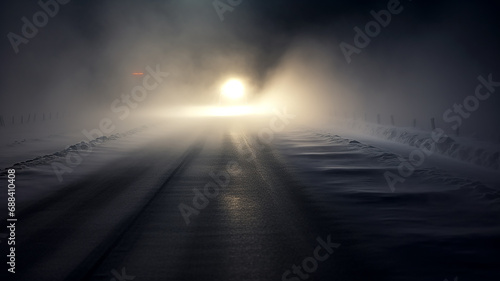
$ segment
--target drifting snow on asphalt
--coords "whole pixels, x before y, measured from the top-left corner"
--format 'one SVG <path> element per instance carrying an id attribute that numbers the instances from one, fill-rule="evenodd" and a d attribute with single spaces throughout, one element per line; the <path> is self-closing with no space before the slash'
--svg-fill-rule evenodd
<path id="1" fill-rule="evenodd" d="M 436 167 L 420 167 L 392 192 L 384 174 L 387 170 L 397 173 L 401 155 L 334 134 L 305 130 L 297 130 L 280 136 L 276 143 L 278 149 L 305 185 L 304 192 L 309 202 L 320 213 L 326 229 L 338 226 L 350 231 L 337 238 L 345 245 L 353 245 L 363 253 L 365 262 L 391 274 L 383 280 L 442 280 L 442 276 L 459 276 L 465 279 L 475 280 L 480 276 L 487 280 L 492 280 L 499 276 L 497 262 L 489 259 L 499 245 L 500 228 L 498 224 L 500 204 L 500 185 L 494 183 L 486 185 L 478 181 L 454 175 Z M 469 272 L 470 263 L 483 265 L 480 271 Z"/>
<path id="2" fill-rule="evenodd" d="M 105 144 L 106 149 L 96 150 L 66 181 L 48 188 L 50 163 L 24 167 L 17 176 L 39 178 L 44 188 L 37 191 L 37 185 L 21 179 L 19 183 L 19 214 L 17 262 L 19 280 L 104 280 L 139 277 L 150 280 L 324 280 L 332 279 L 355 280 L 370 278 L 377 280 L 442 280 L 443 276 L 457 275 L 472 278 L 465 265 L 473 261 L 484 265 L 473 276 L 496 277 L 497 262 L 486 259 L 493 254 L 500 228 L 496 226 L 500 201 L 498 187 L 465 177 L 454 176 L 439 168 L 422 166 L 392 192 L 384 176 L 387 171 L 397 171 L 401 156 L 393 152 L 335 134 L 294 127 L 265 139 L 259 136 L 263 123 L 243 132 L 240 122 L 214 120 L 210 123 L 195 123 L 172 130 L 172 124 L 156 127 Z M 53 184 L 57 177 L 50 173 Z"/>

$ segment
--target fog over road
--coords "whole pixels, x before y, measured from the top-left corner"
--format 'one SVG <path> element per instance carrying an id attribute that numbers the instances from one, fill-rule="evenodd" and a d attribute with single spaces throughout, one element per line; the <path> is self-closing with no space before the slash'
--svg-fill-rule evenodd
<path id="1" fill-rule="evenodd" d="M 389 171 L 397 173 L 401 158 L 389 146 L 366 139 L 361 142 L 315 129 L 292 125 L 284 131 L 265 136 L 271 116 L 260 117 L 202 118 L 194 122 L 169 120 L 127 138 L 135 145 L 114 144 L 120 153 L 96 149 L 85 161 L 93 168 L 87 171 L 84 164 L 75 168 L 73 179 L 68 173 L 63 183 L 41 193 L 36 191 L 37 183 L 22 181 L 28 175 L 38 175 L 40 185 L 48 186 L 42 167 L 20 168 L 16 171 L 18 189 L 16 235 L 16 280 L 339 280 L 360 280 L 370 278 L 374 280 L 438 280 L 452 274 L 473 278 L 498 276 L 497 261 L 489 259 L 498 244 L 499 179 L 492 173 L 489 182 L 478 181 L 473 172 L 455 176 L 450 171 L 470 170 L 468 164 L 460 168 L 458 164 L 429 159 L 392 192 L 383 174 Z M 463 270 L 474 261 L 483 265 L 482 269 L 472 272 Z M 400 146 L 397 153 L 406 154 Z"/>
<path id="2" fill-rule="evenodd" d="M 231 122 L 221 127 L 207 125 L 204 129 L 194 128 L 154 140 L 146 146 L 133 151 L 123 159 L 108 164 L 99 171 L 19 211 L 17 263 L 19 280 L 109 280 L 116 274 L 127 276 L 140 276 L 140 280 L 281 280 L 283 274 L 308 256 L 313 257 L 317 247 L 316 255 L 326 260 L 319 262 L 319 271 L 309 280 L 315 280 L 330 271 L 336 272 L 334 250 L 340 246 L 335 240 L 335 235 L 323 233 L 306 217 L 310 214 L 299 198 L 300 187 L 293 179 L 270 147 L 250 143 L 256 132 L 244 132 Z M 312 262 L 309 266 L 316 270 L 317 265 Z M 170 149 L 173 143 L 177 149 Z"/>
<path id="3" fill-rule="evenodd" d="M 86 0 L 20 0 L 0 2 L 0 114 L 0 187 L 0 256 L 4 256 L 0 280 L 107 280 L 111 281 L 164 280 L 314 280 L 437 281 L 500 280 L 500 172 L 500 100 L 499 1 L 420 1 L 392 0 L 321 1 L 277 0 Z"/>

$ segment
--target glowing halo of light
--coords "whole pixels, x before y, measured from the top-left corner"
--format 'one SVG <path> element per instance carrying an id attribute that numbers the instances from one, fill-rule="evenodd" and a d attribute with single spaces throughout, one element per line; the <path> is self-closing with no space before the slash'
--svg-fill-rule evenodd
<path id="1" fill-rule="evenodd" d="M 236 79 L 231 79 L 222 86 L 222 89 L 221 94 L 228 98 L 233 99 L 239 99 L 243 97 L 244 93 L 244 86 L 242 82 Z"/>

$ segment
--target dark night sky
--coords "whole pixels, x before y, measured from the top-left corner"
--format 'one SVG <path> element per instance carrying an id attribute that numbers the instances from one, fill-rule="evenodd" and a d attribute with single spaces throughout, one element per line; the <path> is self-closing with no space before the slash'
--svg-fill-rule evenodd
<path id="1" fill-rule="evenodd" d="M 226 20 L 220 24 L 220 29 L 228 29 L 239 39 L 247 43 L 265 47 L 279 34 L 283 40 L 276 42 L 278 49 L 297 33 L 320 29 L 331 34 L 332 38 L 339 41 L 352 39 L 352 26 L 360 26 L 372 19 L 368 11 L 385 8 L 388 1 L 305 1 L 271 0 L 269 1 L 245 1 L 232 12 L 225 13 Z M 371 45 L 375 50 L 385 49 L 390 55 L 392 42 L 431 32 L 437 27 L 441 29 L 440 34 L 444 40 L 451 38 L 453 45 L 449 48 L 456 48 L 468 55 L 473 56 L 479 65 L 490 68 L 495 66 L 498 61 L 499 34 L 498 29 L 500 21 L 497 16 L 498 6 L 497 1 L 408 1 L 400 1 L 406 8 L 403 13 L 394 17 L 393 21 Z M 6 35 L 10 30 L 18 34 L 22 23 L 20 19 L 24 16 L 29 18 L 40 9 L 36 1 L 17 1 L 1 2 L 1 30 L 5 40 L 1 40 L 2 60 L 2 71 L 8 71 L 10 63 L 15 64 L 25 52 L 36 56 L 39 47 L 43 47 L 48 40 L 52 41 L 51 48 L 54 53 L 61 52 L 75 43 L 63 32 L 59 38 L 57 32 L 49 35 L 63 25 L 70 29 L 73 36 L 97 45 L 106 43 L 106 22 L 99 14 L 110 1 L 99 1 L 95 0 L 85 1 L 74 0 L 61 7 L 60 13 L 48 23 L 32 41 L 26 46 L 20 45 L 24 52 L 15 56 Z M 197 16 L 204 15 L 209 24 L 219 21 L 210 1 L 163 1 L 153 0 L 151 1 L 119 1 L 121 9 L 131 2 L 140 3 L 146 9 L 157 10 L 159 6 L 164 10 L 166 18 L 170 17 L 178 23 L 182 23 L 184 14 L 189 17 L 191 11 L 169 10 L 178 2 L 190 3 Z M 134 9 L 132 8 L 124 17 L 133 17 Z M 249 27 L 253 32 L 248 32 Z"/>
<path id="2" fill-rule="evenodd" d="M 106 79 L 108 73 L 125 71 L 119 61 L 137 57 L 137 66 L 142 67 L 162 58 L 147 56 L 148 50 L 141 49 L 142 54 L 131 47 L 147 38 L 159 38 L 150 45 L 172 45 L 167 33 L 182 37 L 183 33 L 189 33 L 191 40 L 199 40 L 188 46 L 194 57 L 217 50 L 230 52 L 242 48 L 258 49 L 255 61 L 255 72 L 262 76 L 276 65 L 290 43 L 302 36 L 317 37 L 331 48 L 331 56 L 340 59 L 337 68 L 352 87 L 366 95 L 365 104 L 371 104 L 387 97 L 378 93 L 394 91 L 414 96 L 441 97 L 437 110 L 443 110 L 456 99 L 460 100 L 474 89 L 479 74 L 493 73 L 493 77 L 500 77 L 500 48 L 498 6 L 497 1 L 400 1 L 404 12 L 393 16 L 391 21 L 361 54 L 353 56 L 352 64 L 346 63 L 338 44 L 343 41 L 353 44 L 354 26 L 363 26 L 372 19 L 369 11 L 385 9 L 389 1 L 302 1 L 280 0 L 256 1 L 245 0 L 231 12 L 226 13 L 224 22 L 220 21 L 210 0 L 144 1 L 120 1 L 74 0 L 62 7 L 58 14 L 26 45 L 21 45 L 19 54 L 15 55 L 7 37 L 8 32 L 20 33 L 22 16 L 30 17 L 40 9 L 36 1 L 5 1 L 0 4 L 2 40 L 0 44 L 1 55 L 0 80 L 2 93 L 0 103 L 8 100 L 7 93 L 22 95 L 26 92 L 48 92 L 57 81 L 78 80 L 79 75 L 91 75 L 81 84 L 98 86 L 104 91 L 113 80 Z M 117 36 L 121 41 L 120 55 L 110 55 L 110 45 L 116 44 Z M 161 19 L 157 26 L 146 24 L 149 14 Z M 394 96 L 396 106 L 404 105 L 405 99 Z M 183 26 L 194 22 L 199 27 L 186 30 Z M 494 102 L 497 107 L 500 103 L 497 98 Z"/>

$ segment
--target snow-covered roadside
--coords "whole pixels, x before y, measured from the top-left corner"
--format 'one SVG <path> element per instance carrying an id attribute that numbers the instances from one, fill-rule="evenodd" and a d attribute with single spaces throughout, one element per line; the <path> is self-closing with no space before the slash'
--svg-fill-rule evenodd
<path id="1" fill-rule="evenodd" d="M 1 153 L 0 162 L 0 168 L 1 170 L 14 164 L 41 156 L 63 150 L 70 145 L 79 142 L 84 138 L 80 132 L 76 131 L 68 131 L 67 127 L 54 125 L 50 128 L 39 124 L 28 124 L 21 127 L 16 127 L 0 128 L 1 137 L 0 138 L 0 149 Z"/>
<path id="2" fill-rule="evenodd" d="M 495 143 L 480 141 L 473 139 L 447 135 L 438 128 L 433 131 L 425 131 L 413 128 L 403 128 L 367 123 L 357 120 L 340 119 L 331 124 L 306 127 L 312 131 L 327 134 L 338 135 L 348 139 L 352 139 L 377 148 L 393 153 L 397 156 L 396 165 L 406 165 L 411 168 L 407 163 L 415 164 L 415 159 L 418 165 L 412 165 L 414 169 L 437 169 L 447 173 L 449 177 L 458 177 L 480 182 L 496 189 L 500 189 L 499 163 L 500 145 Z M 401 173 L 397 170 L 390 175 L 395 185 L 408 180 L 407 174 L 410 178 L 413 173 Z"/>
<path id="3" fill-rule="evenodd" d="M 498 171 L 500 168 L 500 143 L 496 143 L 477 140 L 469 137 L 459 137 L 445 134 L 442 140 L 436 144 L 436 153 L 453 159 Z M 433 133 L 440 132 L 439 127 L 434 131 L 426 131 L 415 128 L 407 127 L 400 127 L 381 125 L 359 121 L 346 120 L 342 120 L 337 122 L 334 128 L 324 128 L 330 131 L 335 130 L 335 134 L 340 132 L 344 135 L 350 135 L 358 137 L 365 137 L 366 140 L 377 138 L 381 140 L 388 140 L 394 143 L 399 143 L 414 147 L 419 147 L 425 142 L 432 139 Z"/>
<path id="4" fill-rule="evenodd" d="M 408 155 L 417 148 L 408 145 L 395 143 L 372 136 L 343 130 L 309 129 L 303 128 L 280 135 L 277 146 L 283 154 L 289 157 L 300 159 L 300 161 L 292 161 L 304 169 L 323 173 L 327 179 L 330 170 L 352 172 L 354 168 L 361 174 L 366 174 L 370 182 L 362 187 L 371 189 L 375 192 L 392 192 L 389 184 L 383 174 L 388 171 L 398 173 L 398 166 L 408 161 Z M 465 162 L 459 161 L 437 153 L 423 159 L 421 166 L 416 166 L 414 173 L 406 177 L 404 182 L 396 186 L 398 192 L 439 192 L 445 190 L 454 190 L 461 187 L 487 187 L 485 190 L 500 191 L 500 178 L 496 171 Z M 439 183 L 428 186 L 418 183 L 422 180 Z M 416 185 L 420 186 L 417 190 L 413 188 Z M 373 181 L 372 176 L 378 179 Z"/>
<path id="5" fill-rule="evenodd" d="M 387 171 L 397 173 L 401 160 L 400 153 L 407 153 L 415 148 L 401 144 L 394 150 L 395 142 L 383 141 L 379 138 L 371 138 L 374 145 L 364 142 L 358 137 L 347 137 L 343 134 L 306 129 L 284 132 L 273 143 L 302 184 L 306 200 L 316 207 L 316 211 L 325 227 L 332 227 L 332 233 L 336 229 L 344 229 L 346 233 L 336 231 L 336 240 L 362 253 L 364 260 L 374 266 L 392 273 L 392 280 L 441 280 L 446 276 L 453 275 L 465 280 L 496 280 L 499 275 L 497 262 L 490 260 L 495 251 L 492 246 L 500 233 L 498 224 L 500 204 L 500 189 L 494 183 L 486 184 L 480 180 L 469 178 L 467 174 L 450 173 L 445 169 L 466 169 L 463 163 L 446 158 L 441 158 L 444 170 L 433 165 L 441 160 L 434 159 L 415 169 L 414 173 L 392 191 L 384 176 Z M 483 265 L 474 270 L 468 265 L 472 262 Z"/>
<path id="6" fill-rule="evenodd" d="M 74 139 L 73 135 L 53 135 L 43 138 L 39 138 L 15 142 L 15 143 L 6 146 L 10 149 L 5 149 L 7 156 L 2 158 L 1 165 L 6 167 L 1 170 L 0 175 L 5 175 L 6 169 L 16 169 L 17 171 L 46 164 L 63 159 L 71 153 L 78 153 L 80 152 L 91 153 L 94 147 L 100 146 L 108 142 L 120 139 L 146 130 L 148 126 L 142 126 L 123 133 L 111 134 L 113 135 L 99 137 L 88 142 L 82 141 L 68 146 L 64 144 Z M 52 153 L 54 148 L 57 148 L 63 145 L 67 147 L 63 149 Z"/>
<path id="7" fill-rule="evenodd" d="M 14 156 L 24 161 L 12 164 L 3 159 L 2 163 L 7 163 L 1 171 L 0 180 L 7 180 L 6 175 L 7 169 L 12 168 L 16 169 L 16 202 L 18 206 L 25 206 L 30 202 L 38 200 L 71 184 L 84 179 L 90 175 L 108 167 L 112 163 L 126 158 L 132 153 L 140 153 L 141 149 L 145 149 L 152 141 L 157 140 L 159 134 L 165 134 L 161 126 L 150 125 L 136 128 L 123 133 L 100 137 L 89 142 L 83 142 L 66 145 L 64 149 L 55 152 L 50 150 L 55 146 L 59 146 L 72 137 L 68 136 L 56 137 L 52 136 L 37 142 L 27 142 L 14 146 L 10 153 Z M 67 159 L 68 155 L 81 157 L 78 162 L 68 163 Z M 68 170 L 59 171 L 61 177 L 58 177 L 55 168 L 65 165 Z M 33 158 L 26 158 L 36 151 L 41 154 Z M 7 194 L 1 193 L 0 200 L 6 199 Z M 29 151 L 23 150 L 25 146 Z"/>

